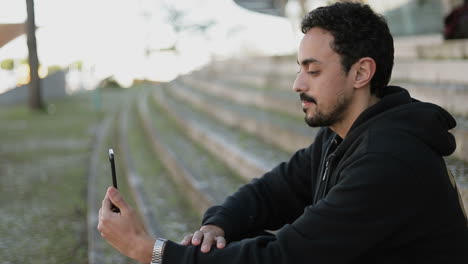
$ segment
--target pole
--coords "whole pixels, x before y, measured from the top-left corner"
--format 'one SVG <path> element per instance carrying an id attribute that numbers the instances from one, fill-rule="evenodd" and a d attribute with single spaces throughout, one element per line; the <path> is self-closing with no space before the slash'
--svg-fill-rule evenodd
<path id="1" fill-rule="evenodd" d="M 26 0 L 27 6 L 27 41 L 29 56 L 30 79 L 29 88 L 29 107 L 33 110 L 40 110 L 43 108 L 43 104 L 41 94 L 41 89 L 40 80 L 38 72 L 39 67 L 39 63 L 37 51 L 37 46 L 35 32 L 36 28 L 35 23 L 34 4 L 34 0 Z"/>

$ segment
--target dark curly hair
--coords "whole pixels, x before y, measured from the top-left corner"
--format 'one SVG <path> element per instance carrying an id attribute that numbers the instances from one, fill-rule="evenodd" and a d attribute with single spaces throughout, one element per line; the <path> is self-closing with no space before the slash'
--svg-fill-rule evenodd
<path id="1" fill-rule="evenodd" d="M 371 81 L 371 93 L 379 97 L 383 96 L 383 90 L 387 85 L 390 79 L 393 66 L 394 54 L 393 38 L 390 33 L 386 20 L 380 15 L 375 13 L 369 6 L 357 3 L 345 2 L 318 8 L 306 14 L 302 20 L 301 29 L 304 34 L 310 29 L 314 27 L 319 27 L 328 31 L 333 35 L 335 41 L 331 44 L 331 48 L 341 56 L 341 63 L 346 73 L 348 73 L 352 65 L 361 58 L 366 57 L 372 58 L 376 63 L 376 71 Z"/>

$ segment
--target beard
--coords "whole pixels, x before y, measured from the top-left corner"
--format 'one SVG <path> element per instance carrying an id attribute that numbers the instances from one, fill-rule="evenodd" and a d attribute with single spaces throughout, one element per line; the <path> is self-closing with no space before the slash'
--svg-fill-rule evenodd
<path id="1" fill-rule="evenodd" d="M 347 98 L 344 96 L 339 97 L 337 102 L 329 112 L 324 112 L 319 109 L 315 99 L 312 101 L 316 103 L 316 113 L 311 116 L 307 116 L 307 109 L 302 109 L 306 114 L 305 118 L 305 122 L 311 127 L 328 127 L 333 125 L 343 120 L 345 112 L 347 111 L 351 102 L 351 98 Z"/>

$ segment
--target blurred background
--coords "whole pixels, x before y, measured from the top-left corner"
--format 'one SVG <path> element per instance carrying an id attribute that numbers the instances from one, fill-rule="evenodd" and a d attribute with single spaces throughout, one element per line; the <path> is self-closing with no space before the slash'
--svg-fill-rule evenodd
<path id="1" fill-rule="evenodd" d="M 111 183 L 107 150 L 115 148 L 120 190 L 140 212 L 149 232 L 178 241 L 187 233 L 198 228 L 202 212 L 209 206 L 220 202 L 242 184 L 262 174 L 299 149 L 312 143 L 317 130 L 305 126 L 298 98 L 291 90 L 297 69 L 296 50 L 303 35 L 300 31 L 300 18 L 314 8 L 335 2 L 323 0 L 96 0 L 0 0 L 0 263 L 134 263 L 109 247 L 96 231 L 98 209 L 106 189 Z M 391 83 L 407 88 L 415 98 L 441 105 L 456 117 L 458 125 L 453 131 L 458 145 L 456 152 L 445 160 L 455 177 L 466 209 L 468 204 L 468 44 L 468 7 L 464 0 L 361 0 L 386 18 L 395 41 L 395 64 Z"/>

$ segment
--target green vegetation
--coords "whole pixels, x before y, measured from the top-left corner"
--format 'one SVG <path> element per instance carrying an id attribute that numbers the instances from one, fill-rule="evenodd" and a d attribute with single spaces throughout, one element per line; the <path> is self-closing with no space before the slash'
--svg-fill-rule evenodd
<path id="1" fill-rule="evenodd" d="M 0 64 L 0 68 L 4 70 L 13 70 L 14 68 L 14 60 L 12 59 L 7 59 L 3 60 Z"/>
<path id="2" fill-rule="evenodd" d="M 48 67 L 48 73 L 51 74 L 62 70 L 62 67 L 58 65 L 52 65 Z"/>
<path id="3" fill-rule="evenodd" d="M 83 66 L 83 62 L 81 61 L 76 61 L 72 63 L 71 64 L 70 66 L 80 71 L 82 70 Z"/>
<path id="4" fill-rule="evenodd" d="M 91 93 L 85 93 L 54 102 L 55 111 L 48 113 L 40 113 L 32 112 L 20 106 L 0 106 L 0 118 L 2 125 L 0 129 L 1 140 L 0 147 L 0 206 L 2 210 L 0 217 L 0 258 L 3 263 L 87 263 L 87 233 L 86 223 L 87 209 L 86 200 L 89 157 L 94 137 L 94 130 L 101 120 L 101 113 L 93 112 Z M 104 96 L 104 112 L 110 112 L 124 93 L 107 91 Z"/>
<path id="5" fill-rule="evenodd" d="M 217 203 L 221 203 L 225 197 L 233 192 L 243 183 L 243 179 L 233 171 L 225 164 L 203 148 L 201 142 L 195 142 L 188 138 L 183 132 L 183 128 L 177 125 L 172 117 L 168 116 L 163 107 L 153 100 L 150 100 L 149 109 L 153 116 L 157 116 L 159 118 L 153 118 L 153 125 L 162 141 L 171 149 L 181 163 L 188 168 L 196 180 L 204 187 L 203 191 L 212 197 Z M 168 96 L 163 99 L 169 101 Z"/>
<path id="6" fill-rule="evenodd" d="M 29 60 L 27 56 L 26 58 L 24 58 L 20 60 L 19 61 L 20 64 L 25 65 L 29 65 Z"/>
<path id="7" fill-rule="evenodd" d="M 113 114 L 110 117 L 113 121 L 107 134 L 104 139 L 102 147 L 99 151 L 102 155 L 99 155 L 99 164 L 97 170 L 97 177 L 95 180 L 95 189 L 97 196 L 94 202 L 98 208 L 100 207 L 103 197 L 108 187 L 112 185 L 111 178 L 111 171 L 108 156 L 108 149 L 113 148 L 116 155 L 116 174 L 118 182 L 118 186 L 120 193 L 124 196 L 126 200 L 132 207 L 136 208 L 135 203 L 133 199 L 131 190 L 128 183 L 123 162 L 123 155 L 118 143 L 118 132 L 119 124 L 117 116 L 118 112 Z M 95 242 L 96 263 L 103 264 L 130 263 L 135 263 L 127 257 L 122 255 L 103 239 L 100 236 L 94 226 L 92 231 L 96 232 L 98 238 Z M 106 94 L 108 103 L 113 98 L 118 101 L 122 101 L 122 98 L 116 97 L 115 96 L 109 97 L 107 92 Z M 117 97 L 120 93 L 116 93 Z"/>
<path id="8" fill-rule="evenodd" d="M 104 79 L 99 83 L 98 87 L 107 88 L 122 88 L 122 86 L 115 80 L 114 76 L 110 76 Z"/>
<path id="9" fill-rule="evenodd" d="M 219 203 L 245 181 L 212 154 L 207 152 L 202 142 L 193 142 L 176 117 L 180 117 L 183 122 L 194 122 L 251 154 L 273 163 L 287 159 L 288 154 L 246 132 L 221 124 L 185 101 L 164 92 L 161 85 L 148 85 L 144 83 L 130 89 L 110 89 L 103 86 L 116 87 L 111 76 L 99 90 L 67 97 L 49 104 L 46 112 L 32 112 L 22 106 L 0 106 L 0 209 L 0 263 L 88 263 L 88 246 L 93 244 L 96 255 L 96 263 L 135 263 L 112 248 L 99 234 L 93 225 L 91 232 L 96 238 L 88 245 L 88 233 L 87 218 L 88 208 L 99 208 L 106 189 L 111 183 L 107 150 L 112 147 L 116 153 L 117 176 L 119 180 L 119 189 L 129 203 L 135 208 L 131 189 L 127 181 L 123 160 L 125 156 L 118 142 L 122 139 L 120 113 L 128 110 L 128 154 L 132 159 L 134 168 L 144 183 L 143 187 L 150 207 L 164 236 L 177 242 L 187 233 L 197 229 L 200 217 L 182 193 L 186 191 L 172 181 L 171 176 L 152 149 L 138 114 L 137 104 L 147 103 L 152 128 L 156 129 L 159 137 L 202 185 L 205 191 Z M 237 105 L 224 98 L 219 98 L 206 94 L 204 98 L 214 109 L 223 107 L 250 117 L 291 128 L 299 131 L 303 121 L 284 113 L 263 110 L 251 105 Z M 97 196 L 88 204 L 88 177 L 91 154 L 94 146 L 98 146 L 99 160 L 92 188 Z M 466 174 L 467 163 L 448 157 L 447 162 L 461 187 L 468 186 Z M 95 134 L 105 123 L 110 125 L 100 145 L 96 144 Z M 95 102 L 98 95 L 102 101 L 97 108 Z M 157 100 L 152 96 L 152 92 L 156 92 Z M 137 97 L 142 92 L 145 96 Z"/>
<path id="10" fill-rule="evenodd" d="M 150 141 L 143 129 L 143 125 L 137 115 L 137 110 L 134 106 L 130 114 L 135 118 L 130 118 L 128 126 L 128 138 L 130 149 L 130 153 L 133 158 L 135 168 L 138 174 L 145 183 L 143 187 L 149 200 L 149 206 L 158 217 L 158 223 L 165 238 L 179 241 L 188 233 L 198 229 L 200 217 L 192 208 L 185 196 L 181 195 L 173 195 L 185 192 L 170 178 L 172 177 L 159 160 L 148 142 Z"/>

